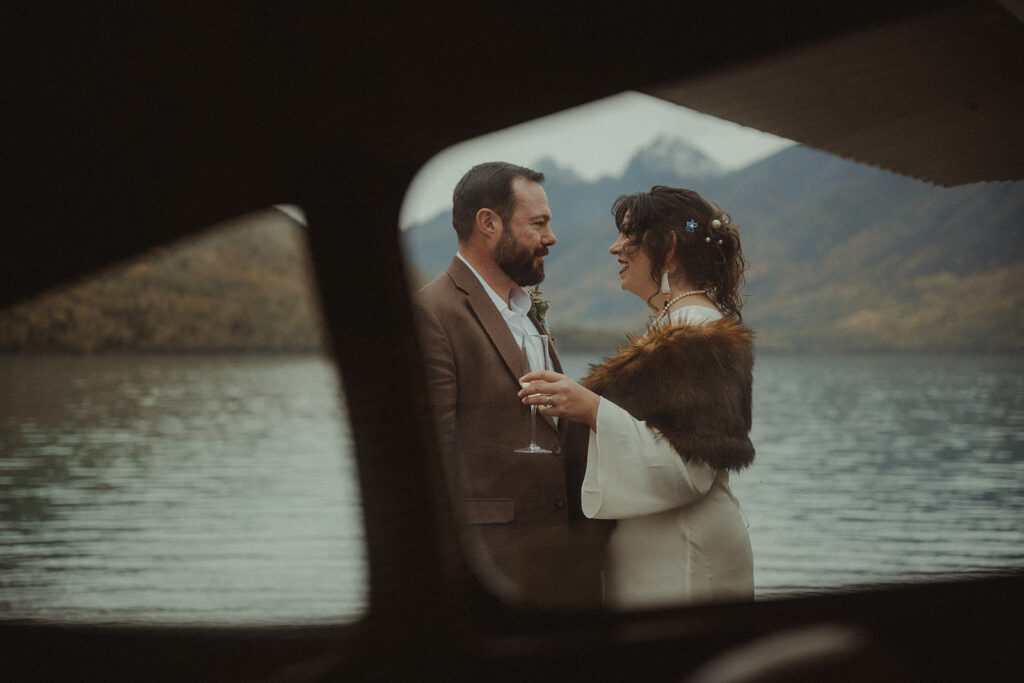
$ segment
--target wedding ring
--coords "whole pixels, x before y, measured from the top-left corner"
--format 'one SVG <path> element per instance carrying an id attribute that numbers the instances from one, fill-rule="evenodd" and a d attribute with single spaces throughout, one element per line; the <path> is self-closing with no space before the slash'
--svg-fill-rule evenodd
<path id="1" fill-rule="evenodd" d="M 550 395 L 547 395 L 546 406 L 550 407 L 553 403 L 552 395 L 548 394 Z"/>

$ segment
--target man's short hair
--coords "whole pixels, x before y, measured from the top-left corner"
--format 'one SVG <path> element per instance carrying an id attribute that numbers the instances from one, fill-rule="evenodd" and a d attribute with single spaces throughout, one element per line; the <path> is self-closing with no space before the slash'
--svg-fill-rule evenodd
<path id="1" fill-rule="evenodd" d="M 463 176 L 456 186 L 453 193 L 453 224 L 460 244 L 468 240 L 472 232 L 477 213 L 483 208 L 488 208 L 496 212 L 507 226 L 515 209 L 515 201 L 511 186 L 515 179 L 521 177 L 540 184 L 544 181 L 544 174 L 528 168 L 504 162 L 486 162 L 473 167 Z"/>

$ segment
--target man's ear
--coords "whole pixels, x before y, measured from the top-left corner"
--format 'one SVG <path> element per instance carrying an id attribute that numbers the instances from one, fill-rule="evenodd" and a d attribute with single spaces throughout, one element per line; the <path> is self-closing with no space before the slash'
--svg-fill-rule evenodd
<path id="1" fill-rule="evenodd" d="M 476 215 L 476 229 L 486 236 L 490 238 L 498 236 L 502 228 L 502 222 L 497 213 L 490 209 L 486 208 L 481 208 Z"/>

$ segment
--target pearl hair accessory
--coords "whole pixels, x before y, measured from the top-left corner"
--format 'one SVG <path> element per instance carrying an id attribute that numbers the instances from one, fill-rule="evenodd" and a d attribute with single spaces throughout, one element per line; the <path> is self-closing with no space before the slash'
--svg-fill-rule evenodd
<path id="1" fill-rule="evenodd" d="M 722 227 L 722 221 L 716 217 L 710 223 L 709 228 L 709 232 L 713 229 L 717 229 Z M 693 232 L 690 227 L 691 223 L 696 227 L 696 222 L 691 219 L 687 224 L 687 229 L 689 232 Z M 705 237 L 705 242 L 709 244 L 713 241 L 710 235 Z M 724 243 L 720 238 L 717 242 L 720 247 Z"/>

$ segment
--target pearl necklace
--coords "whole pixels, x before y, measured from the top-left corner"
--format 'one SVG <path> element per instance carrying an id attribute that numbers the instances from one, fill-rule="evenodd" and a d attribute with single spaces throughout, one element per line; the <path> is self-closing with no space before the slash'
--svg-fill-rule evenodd
<path id="1" fill-rule="evenodd" d="M 678 295 L 667 301 L 664 305 L 662 310 L 655 319 L 651 327 L 656 326 L 665 318 L 669 315 L 669 310 L 672 305 L 678 301 L 688 296 L 699 294 L 708 294 L 708 290 L 690 290 Z"/>

